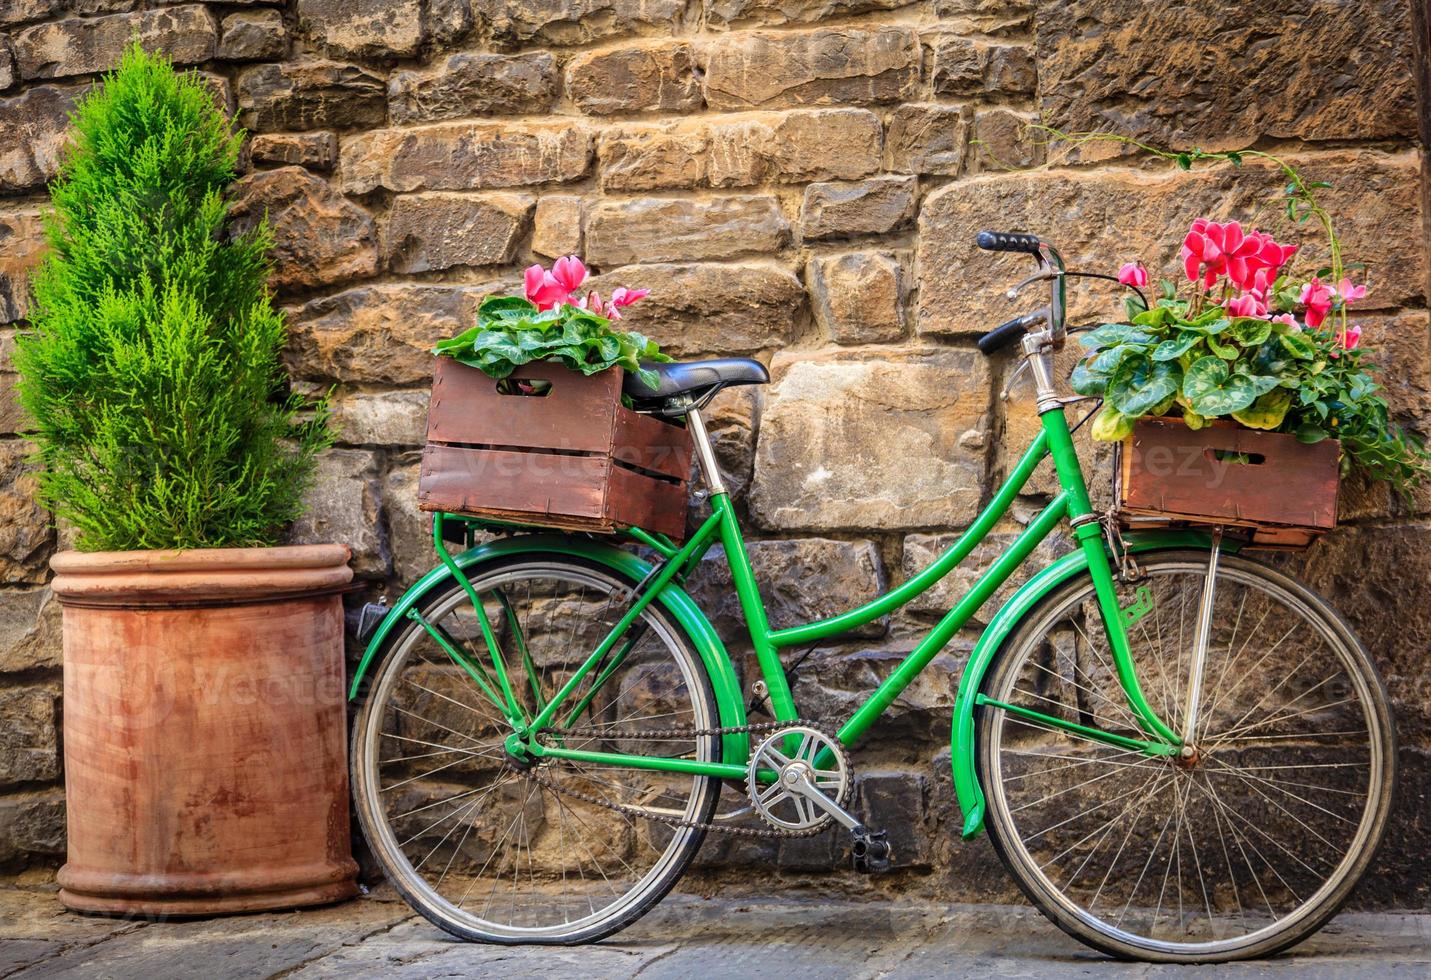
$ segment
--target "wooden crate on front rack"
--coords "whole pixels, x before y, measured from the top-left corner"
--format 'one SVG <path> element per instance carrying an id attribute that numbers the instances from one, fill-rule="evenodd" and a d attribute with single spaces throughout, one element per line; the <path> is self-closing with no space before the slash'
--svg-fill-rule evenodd
<path id="1" fill-rule="evenodd" d="M 446 357 L 436 357 L 426 444 L 422 457 L 418 497 L 421 510 L 459 513 L 503 521 L 606 534 L 631 525 L 679 539 L 684 533 L 692 448 L 688 433 L 682 425 L 632 411 L 621 403 L 622 372 L 615 368 L 588 377 L 551 361 L 522 366 L 512 375 L 528 388 L 544 389 L 544 394 L 504 394 L 489 375 Z"/>
<path id="2" fill-rule="evenodd" d="M 1245 537 L 1253 547 L 1301 548 L 1336 526 L 1339 444 L 1335 439 L 1307 445 L 1290 435 L 1253 430 L 1220 420 L 1201 430 L 1190 429 L 1179 419 L 1147 419 L 1136 422 L 1133 433 L 1118 448 L 1114 480 L 1121 524 L 1128 529 L 1217 524 Z"/>

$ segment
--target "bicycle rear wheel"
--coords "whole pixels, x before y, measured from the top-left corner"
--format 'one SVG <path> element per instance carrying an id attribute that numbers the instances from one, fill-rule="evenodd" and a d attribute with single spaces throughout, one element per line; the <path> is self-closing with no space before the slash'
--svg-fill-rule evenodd
<path id="1" fill-rule="evenodd" d="M 533 765 L 506 755 L 504 740 L 513 730 L 493 701 L 415 619 L 394 634 L 374 668 L 372 688 L 355 721 L 352 754 L 354 794 L 361 827 L 388 878 L 411 905 L 439 927 L 463 939 L 500 943 L 581 943 L 602 938 L 632 923 L 660 900 L 683 874 L 702 842 L 704 830 L 670 822 L 705 823 L 716 807 L 720 781 L 708 777 L 545 759 Z M 613 650 L 598 692 L 574 719 L 601 671 L 593 670 L 558 713 L 556 725 L 585 732 L 564 738 L 566 747 L 594 751 L 719 761 L 719 738 L 708 734 L 681 734 L 719 727 L 714 694 L 699 655 L 677 623 L 653 603 Z M 469 574 L 500 646 L 509 683 L 529 718 L 548 702 L 625 612 L 632 585 L 597 564 L 559 556 L 525 556 L 484 565 Z M 488 674 L 488 687 L 499 688 L 471 601 L 456 582 L 423 606 L 420 614 Z"/>
<path id="2" fill-rule="evenodd" d="M 1335 913 L 1364 874 L 1385 831 L 1395 777 L 1395 744 L 1389 702 L 1373 663 L 1347 625 L 1325 600 L 1280 572 L 1236 555 L 1221 556 L 1193 759 L 1154 757 L 1092 741 L 988 705 L 978 709 L 978 759 L 994 847 L 1029 898 L 1063 929 L 1086 944 L 1120 957 L 1170 962 L 1212 962 L 1268 955 L 1306 938 Z M 1116 733 L 1140 736 L 1115 674 L 1090 580 L 1085 574 L 1062 587 L 1035 608 L 1011 637 L 983 687 L 990 698 Z M 1135 619 L 1128 634 L 1147 700 L 1175 730 L 1182 731 L 1198 608 L 1207 569 L 1207 553 L 1188 550 L 1141 559 L 1142 577 L 1119 587 L 1121 605 Z"/>

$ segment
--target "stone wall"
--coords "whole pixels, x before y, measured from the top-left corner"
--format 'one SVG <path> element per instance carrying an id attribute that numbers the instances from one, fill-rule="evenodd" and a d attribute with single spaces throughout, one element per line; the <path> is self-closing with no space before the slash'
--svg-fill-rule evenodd
<path id="1" fill-rule="evenodd" d="M 57 537 L 34 502 L 7 355 L 26 313 L 25 272 L 37 260 L 44 187 L 62 150 L 66 112 L 133 35 L 206 73 L 251 136 L 235 209 L 247 221 L 268 212 L 279 240 L 276 285 L 292 326 L 288 364 L 304 385 L 335 386 L 340 445 L 328 454 L 299 538 L 347 541 L 369 595 L 395 595 L 433 562 L 414 495 L 433 340 L 464 327 L 482 294 L 518 284 L 525 263 L 582 252 L 603 281 L 653 289 L 630 319 L 678 355 L 753 354 L 773 366 L 773 385 L 724 395 L 712 417 L 722 460 L 751 529 L 777 626 L 836 611 L 914 572 L 974 515 L 1037 423 L 1025 387 L 999 400 L 1005 366 L 973 351 L 974 335 L 1015 312 L 1001 292 L 1023 264 L 972 249 L 979 227 L 1030 228 L 1062 245 L 1072 265 L 1106 271 L 1133 257 L 1170 269 L 1177 232 L 1196 214 L 1272 220 L 1277 177 L 1260 166 L 1168 172 L 1096 143 L 1054 157 L 1020 128 L 1040 114 L 1064 129 L 1108 127 L 1169 144 L 1273 149 L 1335 186 L 1326 199 L 1340 216 L 1348 253 L 1370 263 L 1369 338 L 1385 351 L 1387 384 L 1408 421 L 1431 426 L 1431 359 L 1410 0 L 1221 0 L 1173 5 L 1113 0 L 321 0 L 156 3 L 139 0 L 9 0 L 0 6 L 0 322 L 0 640 L 0 869 L 49 868 L 63 855 L 58 620 L 44 582 Z M 1430 766 L 1431 496 L 1408 508 L 1378 489 L 1350 487 L 1343 502 L 1348 525 L 1297 562 L 1347 610 L 1381 661 L 1400 712 L 1405 776 L 1394 847 L 1363 901 L 1426 905 Z M 893 709 L 892 736 L 859 751 L 863 806 L 898 838 L 902 886 L 971 899 L 1009 896 L 984 842 L 958 843 L 946 759 L 953 678 L 976 633 L 962 634 Z M 886 671 L 945 607 L 926 599 L 846 643 L 815 652 L 797 688 L 812 713 L 837 714 Z M 816 875 L 831 868 L 837 843 L 825 838 L 769 851 L 711 844 L 727 868 Z M 713 564 L 697 587 L 738 656 L 749 654 Z M 1052 484 L 1044 474 L 995 540 L 1007 540 Z M 1112 294 L 1093 290 L 1075 308 L 1090 317 Z M 1107 454 L 1099 452 L 1098 492 L 1106 499 Z"/>

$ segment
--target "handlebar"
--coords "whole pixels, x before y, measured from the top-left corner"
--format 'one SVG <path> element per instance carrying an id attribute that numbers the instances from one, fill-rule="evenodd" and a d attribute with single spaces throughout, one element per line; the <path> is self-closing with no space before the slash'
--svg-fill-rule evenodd
<path id="1" fill-rule="evenodd" d="M 1066 301 L 1065 268 L 1062 258 L 1054 247 L 1033 234 L 984 230 L 977 234 L 975 242 L 979 248 L 989 251 L 1016 252 L 1032 255 L 1038 263 L 1038 272 L 1009 291 L 1011 298 L 1022 286 L 1041 279 L 1049 281 L 1050 296 L 1048 305 L 1032 313 L 1013 319 L 985 334 L 977 342 L 978 349 L 986 355 L 991 355 L 1018 340 L 1035 323 L 1041 320 L 1047 321 L 1048 339 L 1055 348 L 1062 346 L 1066 335 L 1065 314 Z"/>

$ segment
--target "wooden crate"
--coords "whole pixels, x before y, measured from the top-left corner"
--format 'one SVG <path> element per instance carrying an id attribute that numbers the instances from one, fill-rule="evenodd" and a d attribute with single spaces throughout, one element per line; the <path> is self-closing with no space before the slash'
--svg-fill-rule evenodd
<path id="1" fill-rule="evenodd" d="M 434 379 L 419 484 L 419 508 L 571 530 L 608 533 L 632 525 L 680 539 L 684 532 L 692 446 L 683 426 L 629 410 L 620 403 L 622 373 L 615 369 L 587 377 L 556 363 L 535 363 L 518 368 L 513 378 L 550 383 L 550 390 L 542 396 L 499 393 L 497 382 L 482 372 L 442 356 L 434 362 Z"/>
<path id="2" fill-rule="evenodd" d="M 1121 444 L 1115 469 L 1115 493 L 1124 525 L 1132 529 L 1191 524 L 1215 524 L 1244 531 L 1253 545 L 1280 548 L 1303 547 L 1336 525 L 1339 445 L 1334 439 L 1307 445 L 1290 435 L 1251 430 L 1229 422 L 1216 422 L 1201 430 L 1191 430 L 1180 419 L 1149 419 L 1136 422 L 1132 435 Z"/>

